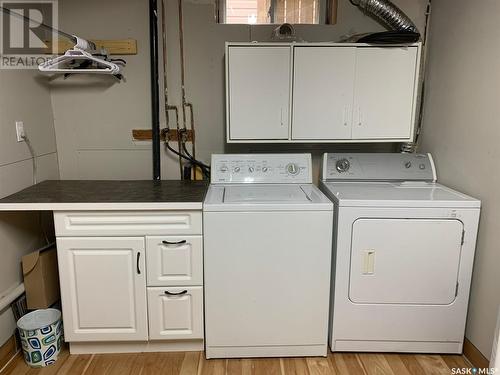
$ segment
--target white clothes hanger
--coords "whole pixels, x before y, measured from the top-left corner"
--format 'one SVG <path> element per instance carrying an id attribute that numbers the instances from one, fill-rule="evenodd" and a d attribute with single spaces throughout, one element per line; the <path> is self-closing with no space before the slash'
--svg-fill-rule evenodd
<path id="1" fill-rule="evenodd" d="M 121 70 L 120 66 L 113 62 L 102 59 L 92 55 L 89 51 L 92 50 L 93 43 L 81 38 L 75 36 L 77 43 L 71 50 L 66 51 L 64 55 L 49 60 L 39 65 L 39 71 L 46 73 L 63 73 L 67 74 L 82 73 L 119 75 Z M 92 67 L 86 68 L 71 67 L 76 62 L 84 62 L 86 61 L 90 63 Z"/>

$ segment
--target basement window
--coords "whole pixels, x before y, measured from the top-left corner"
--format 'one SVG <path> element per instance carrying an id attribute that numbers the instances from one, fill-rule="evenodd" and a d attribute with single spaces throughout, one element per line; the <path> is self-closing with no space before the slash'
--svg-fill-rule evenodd
<path id="1" fill-rule="evenodd" d="M 336 0 L 218 0 L 217 18 L 219 23 L 232 24 L 280 24 L 284 23 L 299 24 L 316 24 L 335 23 L 330 20 L 335 18 L 327 15 L 335 15 L 336 7 Z"/>

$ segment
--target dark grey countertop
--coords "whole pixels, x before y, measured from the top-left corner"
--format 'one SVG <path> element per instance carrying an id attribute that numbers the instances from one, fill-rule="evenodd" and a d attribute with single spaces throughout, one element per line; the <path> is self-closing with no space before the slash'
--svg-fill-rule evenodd
<path id="1" fill-rule="evenodd" d="M 0 200 L 0 210 L 42 210 L 91 209 L 164 209 L 201 208 L 209 184 L 204 181 L 187 181 L 167 180 L 157 181 L 147 180 L 125 181 L 81 180 L 49 180 L 35 185 Z"/>

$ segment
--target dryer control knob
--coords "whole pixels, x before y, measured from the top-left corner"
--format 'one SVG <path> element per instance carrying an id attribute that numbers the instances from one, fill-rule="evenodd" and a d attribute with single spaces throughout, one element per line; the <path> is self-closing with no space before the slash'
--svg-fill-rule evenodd
<path id="1" fill-rule="evenodd" d="M 340 159 L 342 160 L 338 160 L 336 164 L 336 168 L 339 173 L 343 173 L 348 171 L 350 167 L 350 163 L 349 160 L 345 159 Z"/>
<path id="2" fill-rule="evenodd" d="M 300 169 L 298 165 L 294 163 L 289 163 L 286 167 L 287 172 L 291 175 L 297 175 L 300 171 Z"/>

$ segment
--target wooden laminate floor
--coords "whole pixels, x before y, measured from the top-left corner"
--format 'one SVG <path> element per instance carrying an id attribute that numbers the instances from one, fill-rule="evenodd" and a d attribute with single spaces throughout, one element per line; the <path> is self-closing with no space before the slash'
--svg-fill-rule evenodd
<path id="1" fill-rule="evenodd" d="M 32 375 L 83 375 L 126 375 L 130 374 L 151 375 L 223 375 L 227 374 L 244 375 L 287 375 L 291 374 L 302 375 L 419 375 L 425 374 L 450 375 L 453 368 L 469 368 L 470 366 L 462 356 L 454 355 L 367 354 L 339 353 L 329 353 L 328 358 L 298 358 L 206 360 L 201 352 L 114 354 L 92 355 L 70 355 L 66 349 L 60 356 L 56 363 L 43 369 L 30 369 L 24 362 L 22 356 L 17 356 L 1 374 Z"/>

